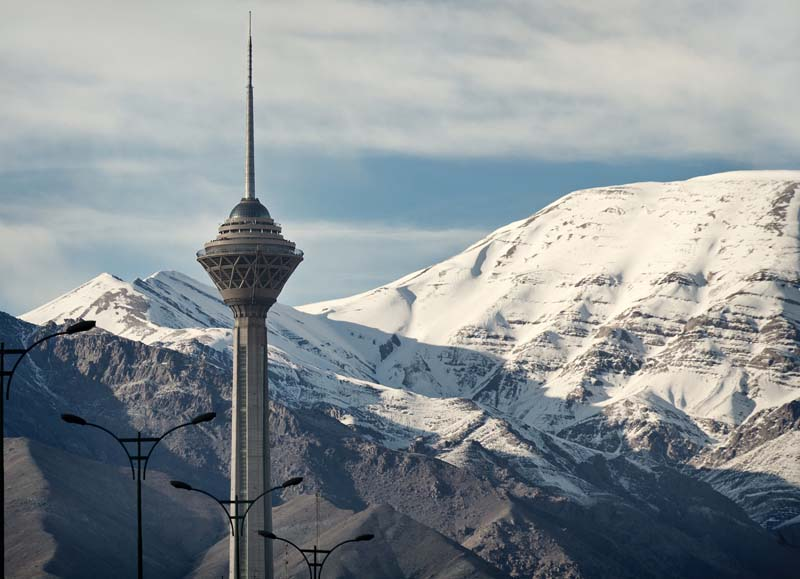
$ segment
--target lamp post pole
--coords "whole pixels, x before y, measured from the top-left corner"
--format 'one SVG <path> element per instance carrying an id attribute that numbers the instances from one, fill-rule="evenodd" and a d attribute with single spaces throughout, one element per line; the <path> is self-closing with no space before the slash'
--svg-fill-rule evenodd
<path id="1" fill-rule="evenodd" d="M 240 564 L 240 536 L 241 532 L 239 522 L 239 499 L 237 494 L 234 498 L 234 518 L 230 520 L 234 528 L 234 534 L 235 566 L 235 575 L 236 579 L 240 579 L 241 575 Z"/>
<path id="2" fill-rule="evenodd" d="M 329 549 L 319 549 L 316 544 L 312 549 L 305 549 L 301 548 L 294 543 L 284 538 L 280 537 L 269 531 L 259 530 L 258 534 L 267 539 L 281 541 L 290 545 L 300 553 L 308 566 L 310 579 L 321 579 L 323 567 L 332 552 L 345 544 L 357 542 L 369 541 L 374 538 L 374 534 L 364 534 L 342 542 Z M 320 554 L 324 555 L 321 561 L 318 558 Z M 313 560 L 309 560 L 308 554 L 312 555 Z"/>
<path id="3" fill-rule="evenodd" d="M 239 539 L 244 527 L 245 519 L 251 507 L 262 498 L 273 491 L 283 489 L 300 484 L 303 480 L 303 477 L 295 477 L 286 481 L 281 485 L 269 489 L 263 492 L 254 499 L 240 499 L 236 494 L 233 500 L 222 500 L 203 490 L 195 488 L 187 483 L 180 481 L 171 481 L 170 484 L 174 487 L 178 489 L 197 492 L 210 498 L 220 505 L 229 520 L 234 543 L 235 558 L 234 559 L 234 575 L 236 579 L 241 579 L 240 566 L 240 556 Z M 240 505 L 248 505 L 244 512 L 241 516 L 239 509 Z M 233 506 L 233 514 L 231 514 L 230 507 Z"/>
<path id="4" fill-rule="evenodd" d="M 142 480 L 146 478 L 147 465 L 154 449 L 165 437 L 178 429 L 203 423 L 214 419 L 217 413 L 211 412 L 199 415 L 189 422 L 178 425 L 168 430 L 158 437 L 143 437 L 141 432 L 137 432 L 137 437 L 121 438 L 103 426 L 91 423 L 80 417 L 72 414 L 62 414 L 62 418 L 65 422 L 81 426 L 89 426 L 100 430 L 108 434 L 118 442 L 128 457 L 133 478 L 136 482 L 137 488 L 137 575 L 138 579 L 143 579 L 143 537 L 141 492 L 142 488 Z M 150 447 L 145 454 L 141 443 L 149 443 Z M 135 445 L 135 453 L 132 455 L 130 448 Z"/>
<path id="5" fill-rule="evenodd" d="M 4 342 L 0 342 L 0 427 L 2 431 L 3 444 L 0 450 L 0 461 L 3 465 L 0 469 L 0 487 L 4 495 L 5 487 L 4 437 L 4 411 L 5 401 L 10 399 L 11 383 L 14 373 L 22 360 L 32 349 L 50 339 L 63 335 L 70 335 L 90 330 L 96 326 L 96 322 L 91 320 L 84 320 L 70 325 L 66 329 L 46 336 L 36 341 L 26 348 L 15 348 L 7 349 Z M 5 359 L 6 355 L 18 357 L 10 370 L 6 370 Z M 3 565 L 3 576 L 5 576 L 5 527 L 2 535 Z"/>

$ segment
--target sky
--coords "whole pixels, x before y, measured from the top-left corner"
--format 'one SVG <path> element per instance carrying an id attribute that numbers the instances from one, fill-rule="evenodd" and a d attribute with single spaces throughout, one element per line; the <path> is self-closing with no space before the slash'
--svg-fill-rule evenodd
<path id="1" fill-rule="evenodd" d="M 451 256 L 500 226 L 527 216 L 575 189 L 642 181 L 668 181 L 728 170 L 800 168 L 800 4 L 796 0 L 643 2 L 470 0 L 390 1 L 297 0 L 290 2 L 0 2 L 0 310 L 21 314 L 105 271 L 129 280 L 172 268 L 208 282 L 194 256 L 243 194 L 247 11 L 253 11 L 257 195 L 307 256 L 280 296 L 282 302 L 297 305 L 366 291 Z"/>

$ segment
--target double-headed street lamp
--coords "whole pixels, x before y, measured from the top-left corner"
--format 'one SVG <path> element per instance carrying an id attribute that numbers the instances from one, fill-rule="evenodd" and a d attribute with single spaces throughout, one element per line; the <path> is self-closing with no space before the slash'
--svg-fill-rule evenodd
<path id="1" fill-rule="evenodd" d="M 91 320 L 83 320 L 68 326 L 64 330 L 42 337 L 26 348 L 17 348 L 7 349 L 4 342 L 0 342 L 0 428 L 3 428 L 3 440 L 4 438 L 4 402 L 10 398 L 10 388 L 14 373 L 22 360 L 32 349 L 46 341 L 61 335 L 69 335 L 87 331 L 95 328 L 96 322 Z M 0 460 L 3 464 L 0 468 L 0 489 L 5 489 L 4 443 L 0 453 Z M 5 355 L 18 356 L 10 371 L 6 370 Z M 2 543 L 3 554 L 5 552 L 4 533 Z"/>
<path id="2" fill-rule="evenodd" d="M 311 549 L 304 549 L 299 547 L 294 543 L 284 538 L 280 537 L 269 531 L 259 530 L 258 534 L 267 539 L 281 541 L 290 545 L 296 549 L 303 557 L 309 569 L 309 577 L 312 579 L 321 579 L 322 575 L 323 566 L 332 552 L 344 545 L 349 543 L 369 541 L 374 538 L 374 534 L 364 534 L 342 542 L 327 550 L 323 549 L 318 549 L 316 545 Z M 312 554 L 312 561 L 306 554 Z M 320 561 L 319 554 L 325 555 Z"/>
<path id="3" fill-rule="evenodd" d="M 300 484 L 303 480 L 303 477 L 295 477 L 286 481 L 281 485 L 268 489 L 253 499 L 239 499 L 238 495 L 232 500 L 221 500 L 206 491 L 199 489 L 193 487 L 187 483 L 180 481 L 171 481 L 171 485 L 178 489 L 197 492 L 209 497 L 219 504 L 224 511 L 229 520 L 234 541 L 235 561 L 235 574 L 236 579 L 240 579 L 240 559 L 239 538 L 244 528 L 245 519 L 250 509 L 255 503 L 266 495 L 276 490 L 283 489 Z M 239 514 L 239 505 L 247 505 L 243 514 Z M 233 515 L 230 510 L 230 505 L 234 506 Z"/>
<path id="4" fill-rule="evenodd" d="M 143 575 L 142 515 L 141 488 L 141 481 L 146 478 L 147 465 L 153 451 L 160 441 L 173 432 L 181 428 L 196 425 L 213 420 L 216 416 L 215 412 L 209 412 L 197 416 L 189 422 L 178 425 L 168 430 L 158 437 L 143 437 L 139 431 L 136 437 L 124 438 L 119 437 L 105 427 L 89 422 L 79 416 L 71 414 L 62 414 L 61 418 L 67 423 L 81 426 L 89 426 L 100 430 L 108 434 L 118 442 L 128 457 L 133 477 L 137 484 L 137 522 L 138 526 L 137 557 L 138 578 L 142 579 Z M 150 445 L 145 454 L 142 446 L 143 442 Z M 133 455 L 128 445 L 136 445 Z"/>

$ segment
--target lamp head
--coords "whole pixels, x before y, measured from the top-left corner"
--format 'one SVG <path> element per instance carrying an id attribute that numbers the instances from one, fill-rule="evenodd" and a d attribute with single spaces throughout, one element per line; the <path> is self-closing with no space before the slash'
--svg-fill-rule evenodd
<path id="1" fill-rule="evenodd" d="M 201 414 L 191 420 L 191 425 L 195 425 L 213 420 L 216 416 L 216 412 L 211 412 L 207 413 Z"/>
<path id="2" fill-rule="evenodd" d="M 304 480 L 303 477 L 294 477 L 289 479 L 282 484 L 282 488 L 285 488 L 298 485 L 299 484 Z"/>
<path id="3" fill-rule="evenodd" d="M 354 541 L 360 542 L 365 541 L 369 541 L 373 539 L 374 538 L 374 534 L 365 534 L 357 536 L 354 540 Z"/>
<path id="4" fill-rule="evenodd" d="M 79 416 L 72 414 L 62 414 L 61 416 L 62 420 L 70 424 L 81 425 L 86 425 L 87 421 Z"/>
<path id="5" fill-rule="evenodd" d="M 173 480 L 169 482 L 173 487 L 178 489 L 190 491 L 193 490 L 192 486 L 184 482 L 180 481 Z"/>
<path id="6" fill-rule="evenodd" d="M 78 322 L 67 327 L 65 331 L 66 334 L 73 334 L 87 331 L 95 328 L 96 324 L 95 320 L 82 320 Z"/>
<path id="7" fill-rule="evenodd" d="M 268 539 L 274 539 L 272 540 L 278 539 L 276 538 L 278 537 L 271 532 L 262 530 L 258 530 L 258 534 Z"/>

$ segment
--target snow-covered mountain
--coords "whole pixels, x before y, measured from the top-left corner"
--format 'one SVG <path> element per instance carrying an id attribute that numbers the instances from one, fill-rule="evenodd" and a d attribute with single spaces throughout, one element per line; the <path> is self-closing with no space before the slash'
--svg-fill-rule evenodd
<path id="1" fill-rule="evenodd" d="M 799 171 L 730 172 L 671 183 L 641 183 L 573 192 L 530 217 L 501 228 L 454 257 L 375 290 L 349 298 L 300 307 L 301 311 L 374 327 L 427 344 L 478 351 L 497 358 L 500 364 L 470 384 L 445 384 L 442 390 L 471 398 L 520 422 L 597 449 L 643 451 L 669 461 L 702 460 L 702 452 L 724 442 L 745 421 L 800 398 L 800 312 Z M 800 446 L 774 440 L 769 468 L 795 486 L 800 486 L 796 465 L 800 462 Z M 431 388 L 426 378 L 402 382 L 411 390 Z M 756 471 L 765 465 L 740 460 L 729 467 Z M 409 375 L 407 357 L 396 369 Z"/>
<path id="2" fill-rule="evenodd" d="M 111 274 L 103 273 L 65 294 L 21 316 L 25 320 L 36 324 L 82 318 L 96 320 L 99 327 L 117 335 L 149 344 L 166 343 L 178 348 L 195 340 L 217 349 L 223 349 L 230 343 L 233 320 L 230 311 L 219 298 L 216 290 L 175 271 L 157 273 L 145 278 L 127 282 Z"/>
<path id="3" fill-rule="evenodd" d="M 577 498 L 584 498 L 591 487 L 569 473 L 576 464 L 593 452 L 525 426 L 524 435 L 517 432 L 512 424 L 471 400 L 438 392 L 434 395 L 419 394 L 404 387 L 402 376 L 397 375 L 397 354 L 405 340 L 368 327 L 333 321 L 276 304 L 269 315 L 270 369 L 273 397 L 294 407 L 324 407 L 342 423 L 381 442 L 385 447 L 399 449 L 427 443 L 431 454 L 457 465 L 466 460 L 467 449 L 476 441 L 489 451 L 512 460 L 536 484 L 555 487 Z M 209 311 L 221 314 L 226 306 L 211 294 L 212 288 L 176 272 L 159 272 L 145 279 L 128 283 L 108 274 L 100 275 L 59 298 L 21 317 L 31 323 L 59 322 L 80 317 L 96 319 L 101 328 L 120 336 L 194 355 L 205 355 L 215 348 L 230 362 L 230 330 L 208 326 L 223 317 L 201 316 L 202 301 L 209 300 Z M 431 375 L 433 366 L 438 377 L 437 383 L 449 383 L 442 377 L 456 375 L 448 380 L 455 383 L 460 375 L 479 369 L 484 374 L 498 362 L 480 353 L 411 343 L 407 348 L 411 373 L 418 358 L 426 368 L 416 374 Z M 536 452 L 551 445 L 559 451 L 550 457 L 561 457 L 553 464 Z M 182 329 L 158 324 L 178 321 L 188 325 Z M 573 446 L 569 454 L 560 447 Z"/>
<path id="4" fill-rule="evenodd" d="M 800 516 L 800 452 L 797 401 L 800 397 L 800 171 L 731 172 L 672 183 L 643 183 L 575 191 L 526 219 L 504 226 L 450 259 L 358 296 L 295 308 L 275 304 L 269 316 L 270 376 L 274 399 L 292 409 L 324 412 L 353 433 L 388 449 L 413 451 L 484 476 L 504 488 L 542 488 L 584 506 L 610 495 L 645 497 L 653 488 L 641 481 L 658 463 L 678 467 L 709 483 L 742 506 L 755 521 L 774 529 Z M 106 273 L 21 317 L 36 324 L 86 317 L 113 334 L 198 357 L 222 368 L 230 364 L 231 316 L 213 288 L 176 272 L 162 272 L 128 283 Z M 613 477 L 600 476 L 585 465 L 613 460 Z"/>
<path id="5" fill-rule="evenodd" d="M 533 425 L 551 424 L 555 428 L 630 399 L 656 397 L 691 416 L 737 425 L 752 412 L 788 402 L 800 394 L 793 333 L 800 318 L 800 287 L 798 283 L 798 223 L 800 171 L 727 173 L 672 183 L 642 183 L 574 192 L 524 220 L 503 227 L 452 258 L 374 290 L 353 297 L 304 306 L 299 310 L 376 328 L 432 345 L 462 347 L 488 353 L 504 360 L 500 371 L 470 394 Z"/>

